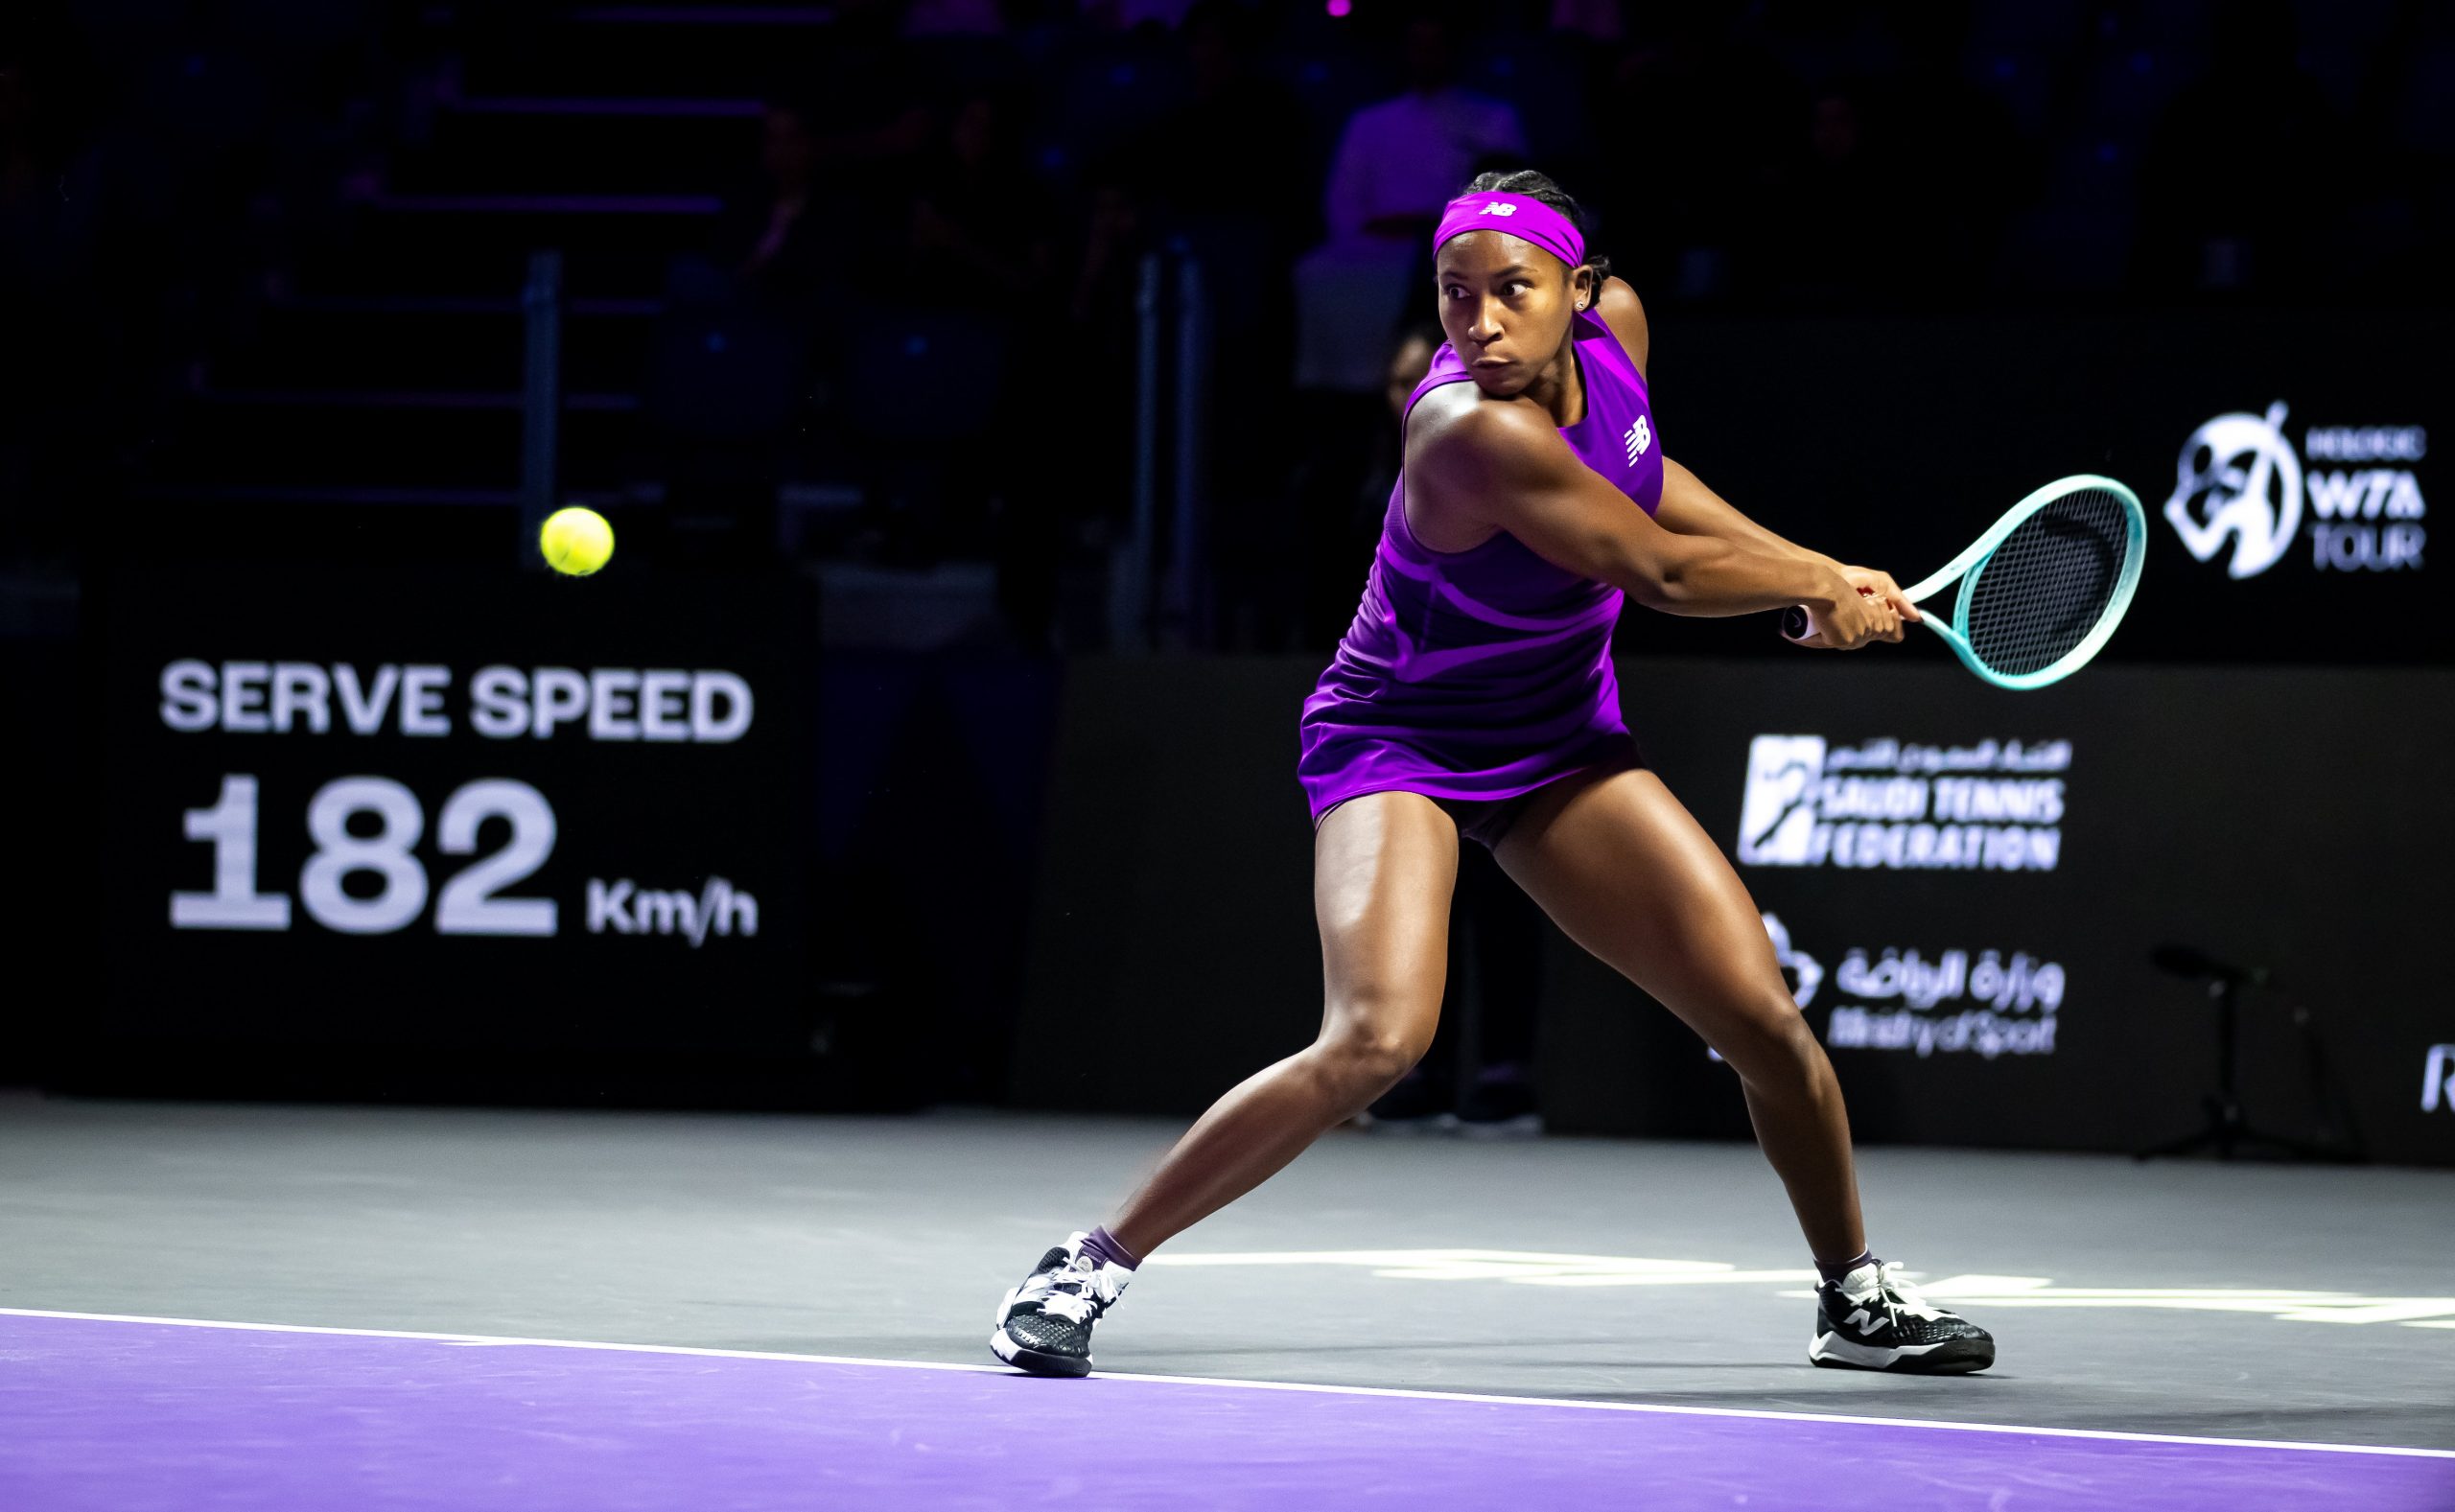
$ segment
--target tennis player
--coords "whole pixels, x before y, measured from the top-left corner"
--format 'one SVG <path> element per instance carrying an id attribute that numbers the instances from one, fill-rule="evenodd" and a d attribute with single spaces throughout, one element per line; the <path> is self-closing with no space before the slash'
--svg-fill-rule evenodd
<path id="1" fill-rule="evenodd" d="M 1737 1071 L 1760 1143 L 1784 1184 L 1820 1275 L 1810 1358 L 1815 1364 L 1931 1374 L 1984 1370 L 1995 1359 L 1988 1333 L 1924 1299 L 1865 1244 L 1845 1109 L 1834 1071 L 1786 988 L 1759 911 L 1723 853 L 1643 761 L 1623 721 L 1609 646 L 1625 596 L 1667 615 L 1723 616 L 1806 606 L 1810 645 L 1845 650 L 1900 639 L 1916 611 L 1887 573 L 1840 564 L 1756 525 L 1665 454 L 1648 399 L 1648 321 L 1634 291 L 1585 250 L 1584 211 L 1544 174 L 1485 174 L 1446 207 L 1434 239 L 1437 293 L 1447 342 L 1408 403 L 1401 465 L 1359 612 L 1302 709 L 1298 774 L 1316 823 L 1314 895 L 1327 981 L 1319 1039 L 1231 1089 L 1196 1123 L 1106 1225 L 1054 1246 L 996 1309 L 993 1352 L 1024 1371 L 1069 1377 L 1089 1371 L 1091 1330 L 1155 1247 L 1253 1188 L 1387 1089 L 1422 1057 L 1437 1025 L 1460 835 L 1480 843 L 1571 938 L 1680 1016 Z"/>

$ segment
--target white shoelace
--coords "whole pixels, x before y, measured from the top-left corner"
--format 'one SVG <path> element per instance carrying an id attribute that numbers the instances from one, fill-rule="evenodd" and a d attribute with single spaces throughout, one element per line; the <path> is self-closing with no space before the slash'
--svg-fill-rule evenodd
<path id="1" fill-rule="evenodd" d="M 1017 1299 L 1037 1302 L 1043 1313 L 1080 1323 L 1088 1319 L 1122 1293 L 1123 1283 L 1111 1273 L 1114 1267 L 1086 1266 L 1080 1256 L 1064 1268 L 1035 1276 Z"/>
<path id="2" fill-rule="evenodd" d="M 1900 1262 L 1879 1262 L 1875 1289 L 1871 1295 L 1851 1297 L 1858 1302 L 1879 1301 L 1895 1321 L 1904 1314 L 1927 1319 L 1933 1319 L 1944 1315 L 1944 1311 L 1928 1302 L 1912 1284 L 1902 1278 Z"/>

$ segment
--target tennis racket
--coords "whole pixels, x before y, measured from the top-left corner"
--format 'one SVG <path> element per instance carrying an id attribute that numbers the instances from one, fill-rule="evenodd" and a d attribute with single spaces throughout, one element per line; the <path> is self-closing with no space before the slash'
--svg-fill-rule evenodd
<path id="1" fill-rule="evenodd" d="M 2144 554 L 2146 528 L 2143 507 L 2129 487 L 2102 476 L 2077 475 L 2050 483 L 2022 499 L 1952 562 L 1903 593 L 1919 604 L 1958 578 L 1961 585 L 1949 620 L 1930 613 L 1919 620 L 1943 638 L 1964 664 L 1990 685 L 2018 691 L 2057 682 L 2088 663 L 2108 640 L 2134 595 Z M 1784 612 L 1782 633 L 1795 641 L 1818 629 L 1808 609 L 1797 606 Z"/>

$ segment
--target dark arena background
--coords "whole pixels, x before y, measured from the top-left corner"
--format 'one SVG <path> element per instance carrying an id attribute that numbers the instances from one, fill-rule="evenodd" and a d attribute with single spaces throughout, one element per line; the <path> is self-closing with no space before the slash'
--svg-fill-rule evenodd
<path id="1" fill-rule="evenodd" d="M 2419 0 L 1398 5 L 1382 1 L 19 0 L 0 12 L 0 661 L 12 772 L 0 1049 L 0 1508 L 1318 1507 L 2455 1508 L 2455 547 L 2432 539 L 2455 403 L 2455 10 Z M 1734 864 L 1846 1096 L 1873 1248 L 1998 1340 L 1996 1367 L 1968 1377 L 1812 1369 L 1801 1347 L 1817 1284 L 1730 1066 L 1462 846 L 1439 1035 L 1416 1070 L 1271 1181 L 1151 1256 L 1085 1381 L 1031 1380 L 991 1358 L 982 1326 L 1035 1252 L 1101 1221 L 1213 1100 L 1321 1030 L 1325 990 L 1297 718 L 1364 593 L 1400 456 L 1396 410 L 1442 341 L 1432 228 L 1477 173 L 1548 173 L 1645 306 L 1663 447 L 1755 521 L 1912 582 L 2033 489 L 2076 473 L 2127 483 L 2148 520 L 2137 600 L 2093 663 L 2034 692 L 1989 686 L 1926 630 L 1845 655 L 1787 646 L 1771 616 L 1623 613 L 1610 654 L 1645 757 Z M 540 527 L 574 504 L 611 523 L 612 559 L 585 577 L 549 569 Z"/>

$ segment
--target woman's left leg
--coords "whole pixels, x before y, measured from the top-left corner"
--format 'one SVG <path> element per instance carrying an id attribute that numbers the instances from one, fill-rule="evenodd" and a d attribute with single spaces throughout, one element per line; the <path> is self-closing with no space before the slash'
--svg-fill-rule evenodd
<path id="1" fill-rule="evenodd" d="M 1536 795 L 1503 836 L 1494 853 L 1502 866 L 1574 941 L 1662 1003 L 1700 1035 L 1739 1074 L 1760 1143 L 1784 1184 L 1815 1260 L 1830 1265 L 1859 1256 L 1865 1248 L 1845 1109 L 1833 1069 L 1784 982 L 1759 911 L 1719 849 L 1651 771 L 1631 769 L 1566 778 Z"/>

